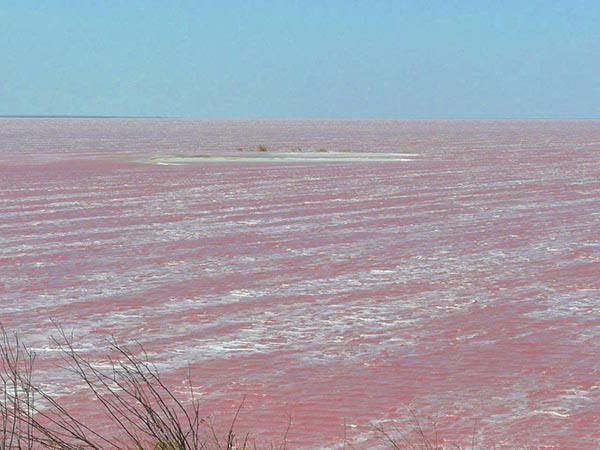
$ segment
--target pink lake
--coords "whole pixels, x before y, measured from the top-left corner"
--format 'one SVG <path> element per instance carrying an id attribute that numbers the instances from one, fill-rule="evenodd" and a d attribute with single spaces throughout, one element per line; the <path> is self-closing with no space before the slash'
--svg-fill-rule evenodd
<path id="1" fill-rule="evenodd" d="M 290 415 L 289 445 L 293 448 L 340 448 L 344 437 L 358 449 L 381 446 L 369 424 L 410 426 L 409 407 L 425 419 L 435 418 L 442 440 L 469 443 L 473 432 L 482 448 L 496 443 L 498 448 L 600 449 L 600 121 L 348 121 L 128 119 L 44 119 L 0 118 L 0 320 L 7 329 L 21 331 L 40 356 L 39 378 L 68 398 L 73 381 L 54 365 L 52 319 L 73 332 L 91 358 L 102 358 L 105 339 L 114 334 L 123 343 L 141 342 L 170 382 L 177 384 L 189 366 L 210 415 L 225 424 L 245 396 L 239 427 L 264 444 L 282 437 Z M 297 162 L 217 162 L 188 165 L 155 165 L 143 161 L 164 154 L 223 154 L 260 144 L 277 151 L 320 149 L 415 154 L 411 161 Z M 82 413 L 93 415 L 88 404 L 81 405 Z"/>

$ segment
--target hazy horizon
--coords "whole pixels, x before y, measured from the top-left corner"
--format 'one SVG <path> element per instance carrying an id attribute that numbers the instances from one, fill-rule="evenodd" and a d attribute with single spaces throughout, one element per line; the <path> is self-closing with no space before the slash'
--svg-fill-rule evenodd
<path id="1" fill-rule="evenodd" d="M 563 121 L 599 121 L 600 117 L 505 117 L 462 117 L 458 116 L 440 117 L 360 117 L 336 117 L 332 116 L 328 117 L 307 117 L 301 116 L 293 117 L 279 116 L 281 117 L 259 116 L 233 116 L 229 117 L 207 116 L 186 116 L 164 115 L 21 115 L 1 114 L 0 118 L 7 119 L 15 118 L 32 119 L 150 119 L 216 121 L 332 121 L 446 121 L 487 121 L 491 122 L 496 121 L 554 121 L 558 122 Z"/>

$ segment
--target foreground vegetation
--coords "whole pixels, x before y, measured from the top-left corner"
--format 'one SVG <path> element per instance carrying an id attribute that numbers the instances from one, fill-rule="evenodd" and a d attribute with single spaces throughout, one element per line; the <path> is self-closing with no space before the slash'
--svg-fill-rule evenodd
<path id="1" fill-rule="evenodd" d="M 178 396 L 167 386 L 141 346 L 135 351 L 113 340 L 107 342 L 107 358 L 100 363 L 92 362 L 74 348 L 72 335 L 57 326 L 57 335 L 53 339 L 66 368 L 84 385 L 99 409 L 103 410 L 113 431 L 108 433 L 96 429 L 50 394 L 38 383 L 34 381 L 35 353 L 25 345 L 17 333 L 10 333 L 0 326 L 0 450 L 17 449 L 21 450 L 46 449 L 77 450 L 91 449 L 144 450 L 238 450 L 258 447 L 283 450 L 289 447 L 286 430 L 279 443 L 260 446 L 248 435 L 237 435 L 236 420 L 243 404 L 234 413 L 228 429 L 219 433 L 210 418 L 201 415 L 201 400 L 195 394 L 188 374 L 189 393 Z M 441 444 L 434 427 L 431 433 L 425 432 L 416 414 L 411 409 L 412 427 L 405 433 L 395 427 L 391 432 L 379 426 L 371 426 L 384 448 L 421 450 L 466 449 L 478 448 L 473 438 L 468 446 Z M 336 448 L 354 448 L 345 438 Z"/>

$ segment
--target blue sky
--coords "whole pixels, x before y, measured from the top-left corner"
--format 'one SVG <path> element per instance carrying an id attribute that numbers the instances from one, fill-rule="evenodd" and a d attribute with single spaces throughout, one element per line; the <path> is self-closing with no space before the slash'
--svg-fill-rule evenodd
<path id="1" fill-rule="evenodd" d="M 424 118 L 503 117 L 600 118 L 600 0 L 411 1 L 359 0 L 181 1 L 88 1 L 56 1 L 0 0 L 0 115 L 152 115 L 206 117 L 341 117 Z"/>

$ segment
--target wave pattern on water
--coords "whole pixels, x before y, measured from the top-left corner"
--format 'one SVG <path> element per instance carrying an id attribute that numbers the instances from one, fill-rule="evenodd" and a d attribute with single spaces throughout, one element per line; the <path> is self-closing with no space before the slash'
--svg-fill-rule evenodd
<path id="1" fill-rule="evenodd" d="M 5 326 L 23 331 L 39 352 L 51 354 L 51 318 L 76 331 L 92 358 L 99 356 L 103 341 L 111 334 L 126 342 L 140 341 L 173 381 L 190 365 L 209 412 L 228 415 L 245 394 L 247 415 L 240 422 L 266 441 L 283 435 L 289 413 L 293 418 L 290 443 L 309 448 L 341 441 L 346 423 L 348 436 L 360 447 L 374 445 L 367 423 L 408 422 L 407 404 L 425 416 L 435 414 L 449 438 L 477 429 L 490 442 L 549 444 L 562 448 L 597 448 L 600 443 L 600 365 L 600 124 L 596 121 L 550 122 L 405 121 L 229 121 L 91 119 L 0 119 L 0 317 Z M 251 164 L 236 162 L 175 166 L 140 164 L 135 160 L 167 153 L 216 155 L 260 144 L 284 151 L 300 148 L 419 154 L 411 161 Z M 51 365 L 41 365 L 42 376 L 50 385 L 63 383 L 65 374 Z"/>

